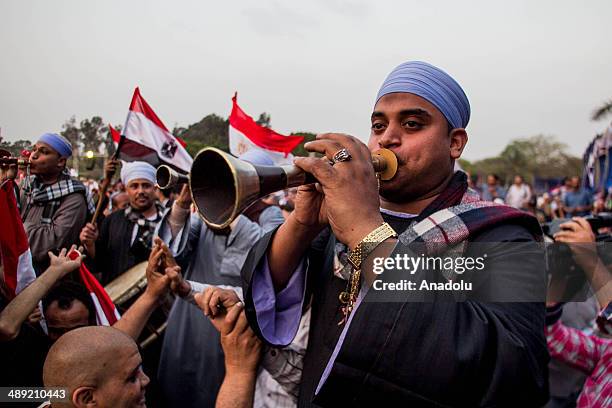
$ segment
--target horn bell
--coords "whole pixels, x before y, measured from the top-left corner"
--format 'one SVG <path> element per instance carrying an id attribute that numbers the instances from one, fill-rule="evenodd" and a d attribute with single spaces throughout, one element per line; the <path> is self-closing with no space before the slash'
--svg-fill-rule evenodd
<path id="1" fill-rule="evenodd" d="M 180 184 L 186 184 L 189 180 L 187 176 L 178 172 L 169 166 L 165 165 L 160 165 L 156 171 L 156 182 L 157 186 L 161 189 L 168 189 Z"/>
<path id="2" fill-rule="evenodd" d="M 201 216 L 208 226 L 214 229 L 223 229 L 229 226 L 235 217 L 246 207 L 245 203 L 257 199 L 259 194 L 259 178 L 253 165 L 235 158 L 219 149 L 212 147 L 201 149 L 194 159 L 189 178 L 189 183 L 193 202 Z"/>
<path id="3" fill-rule="evenodd" d="M 255 165 L 237 158 L 219 149 L 212 147 L 208 147 L 200 150 L 194 159 L 189 177 L 189 184 L 193 201 L 201 217 L 207 225 L 213 229 L 226 229 L 236 217 L 255 201 L 271 193 L 288 188 L 316 182 L 314 176 L 293 165 L 271 166 Z M 373 153 L 372 161 L 375 171 L 381 175 L 381 180 L 388 180 L 394 177 L 397 167 L 397 159 L 393 152 L 384 149 Z"/>

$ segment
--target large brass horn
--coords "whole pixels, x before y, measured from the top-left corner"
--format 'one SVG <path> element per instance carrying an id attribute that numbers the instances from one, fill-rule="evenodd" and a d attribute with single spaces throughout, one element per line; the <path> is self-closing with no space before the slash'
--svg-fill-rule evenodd
<path id="1" fill-rule="evenodd" d="M 188 176 L 185 175 L 178 172 L 169 166 L 165 165 L 160 165 L 156 171 L 156 182 L 157 186 L 161 189 L 166 189 L 171 188 L 179 184 L 184 184 L 189 182 Z"/>
<path id="2" fill-rule="evenodd" d="M 225 229 L 244 210 L 255 201 L 271 193 L 288 188 L 316 182 L 315 178 L 295 165 L 269 166 L 254 165 L 236 158 L 216 148 L 209 147 L 201 150 L 194 159 L 189 177 L 189 181 L 192 198 L 199 213 L 208 226 L 214 229 Z M 394 176 L 397 170 L 397 159 L 394 153 L 386 149 L 381 149 L 372 154 L 372 164 L 382 180 L 389 180 Z"/>

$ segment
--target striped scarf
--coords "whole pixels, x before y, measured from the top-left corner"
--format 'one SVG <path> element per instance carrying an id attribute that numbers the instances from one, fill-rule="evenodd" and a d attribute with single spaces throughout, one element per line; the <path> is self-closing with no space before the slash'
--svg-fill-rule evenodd
<path id="1" fill-rule="evenodd" d="M 156 218 L 152 220 L 147 219 L 142 212 L 135 210 L 130 206 L 125 209 L 124 213 L 129 222 L 139 225 L 136 239 L 137 243 L 141 244 L 145 249 L 150 250 L 152 247 L 152 239 L 157 225 L 161 220 L 166 209 L 159 202 L 155 202 L 154 204 L 156 211 Z"/>
<path id="2" fill-rule="evenodd" d="M 48 185 L 43 184 L 37 176 L 31 176 L 25 180 L 22 186 L 22 191 L 29 197 L 26 209 L 22 218 L 25 219 L 32 206 L 45 206 L 41 220 L 41 224 L 50 224 L 55 213 L 60 206 L 62 198 L 76 192 L 84 195 L 87 204 L 89 213 L 92 214 L 95 212 L 95 207 L 90 197 L 88 196 L 86 188 L 80 181 L 73 179 L 64 171 L 55 183 Z"/>
<path id="3" fill-rule="evenodd" d="M 434 256 L 442 254 L 452 257 L 460 257 L 465 253 L 470 238 L 496 225 L 511 223 L 523 226 L 531 233 L 536 241 L 542 241 L 542 231 L 536 218 L 525 212 L 506 205 L 481 200 L 479 194 L 468 187 L 466 174 L 458 170 L 454 175 L 446 189 L 420 214 L 412 220 L 410 225 L 398 238 L 403 245 L 418 244 L 423 244 L 428 256 Z M 347 246 L 342 243 L 337 243 L 335 247 L 334 266 L 334 274 L 341 279 L 347 280 L 350 275 L 352 268 L 346 257 Z M 443 275 L 448 279 L 451 271 L 443 270 Z"/>
<path id="4" fill-rule="evenodd" d="M 409 228 L 399 236 L 400 242 L 405 245 L 413 243 L 424 243 L 429 254 L 439 254 L 451 249 L 457 252 L 463 252 L 469 239 L 479 233 L 496 225 L 511 223 L 523 226 L 531 233 L 536 241 L 542 241 L 542 232 L 536 218 L 530 214 L 507 205 L 481 200 L 478 193 L 468 187 L 466 174 L 462 172 L 456 172 L 448 186 L 414 221 Z"/>

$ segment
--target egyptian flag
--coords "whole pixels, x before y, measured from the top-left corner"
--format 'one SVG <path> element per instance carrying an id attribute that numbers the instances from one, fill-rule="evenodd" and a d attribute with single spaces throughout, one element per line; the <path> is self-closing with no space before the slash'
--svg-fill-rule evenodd
<path id="1" fill-rule="evenodd" d="M 3 271 L 3 278 L 10 292 L 10 296 L 14 296 L 37 278 L 32 263 L 32 258 L 26 233 L 17 206 L 14 181 L 9 179 L 2 183 L 0 190 L 0 225 L 2 225 L 2 230 L 0 233 L 0 258 Z"/>
<path id="2" fill-rule="evenodd" d="M 121 318 L 119 312 L 102 285 L 98 281 L 91 273 L 86 266 L 82 261 L 79 273 L 83 283 L 89 292 L 96 310 L 97 325 L 112 326 L 115 322 Z M 81 255 L 76 251 L 69 255 L 73 260 Z"/>
<path id="3" fill-rule="evenodd" d="M 173 135 L 166 127 L 146 101 L 142 98 L 138 86 L 134 92 L 123 132 L 123 142 L 120 134 L 110 125 L 111 134 L 115 143 L 121 146 L 118 158 L 125 161 L 145 161 L 156 167 L 162 164 L 168 165 L 183 173 L 189 173 L 193 160 L 185 148 L 186 144 L 183 140 Z"/>
<path id="4" fill-rule="evenodd" d="M 230 151 L 234 156 L 239 156 L 250 150 L 255 149 L 261 150 L 268 154 L 277 165 L 288 164 L 292 164 L 293 156 L 289 153 L 304 140 L 304 136 L 288 136 L 282 135 L 268 128 L 259 125 L 237 105 L 237 92 L 232 99 L 233 105 L 229 120 L 229 141 Z"/>

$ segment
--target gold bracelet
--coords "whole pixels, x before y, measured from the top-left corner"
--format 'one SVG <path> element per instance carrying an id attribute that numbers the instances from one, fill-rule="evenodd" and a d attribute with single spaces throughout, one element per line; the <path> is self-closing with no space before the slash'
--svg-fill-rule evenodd
<path id="1" fill-rule="evenodd" d="M 396 238 L 397 234 L 393 228 L 386 222 L 367 235 L 356 245 L 355 249 L 348 252 L 348 260 L 354 268 L 354 269 L 359 270 L 364 259 L 381 243 L 387 239 L 392 237 Z"/>

